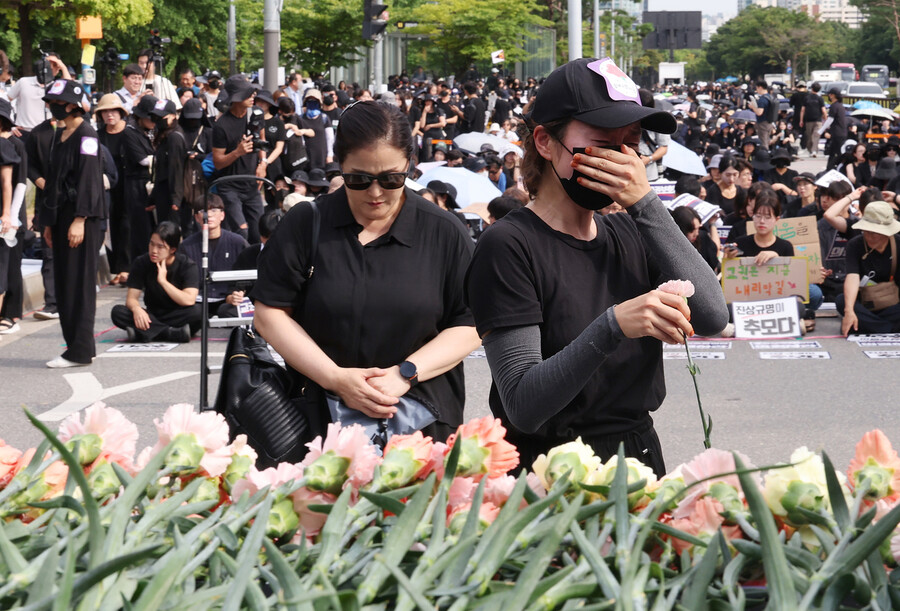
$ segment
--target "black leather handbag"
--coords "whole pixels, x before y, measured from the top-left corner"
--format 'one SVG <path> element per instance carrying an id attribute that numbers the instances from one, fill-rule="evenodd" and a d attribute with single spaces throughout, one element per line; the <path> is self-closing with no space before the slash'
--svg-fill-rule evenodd
<path id="1" fill-rule="evenodd" d="M 264 468 L 276 465 L 280 462 L 299 462 L 307 452 L 306 444 L 317 435 L 324 433 L 316 410 L 305 396 L 293 397 L 291 379 L 288 373 L 271 355 L 266 340 L 247 327 L 236 327 L 231 334 L 226 351 L 214 410 L 223 415 L 228 422 L 232 439 L 241 433 L 247 435 L 249 445 L 258 453 L 257 467 Z M 319 236 L 320 213 L 315 202 L 311 202 L 312 218 L 309 265 L 306 274 L 308 280 L 312 277 Z"/>
<path id="2" fill-rule="evenodd" d="M 291 384 L 287 371 L 274 360 L 264 339 L 246 327 L 233 328 L 228 344 L 214 410 L 223 415 L 228 422 L 232 439 L 238 434 L 246 434 L 249 444 L 259 454 L 258 467 L 274 466 L 281 461 L 298 462 L 306 453 L 305 443 L 311 441 L 314 436 L 309 418 L 299 400 L 291 397 Z"/>

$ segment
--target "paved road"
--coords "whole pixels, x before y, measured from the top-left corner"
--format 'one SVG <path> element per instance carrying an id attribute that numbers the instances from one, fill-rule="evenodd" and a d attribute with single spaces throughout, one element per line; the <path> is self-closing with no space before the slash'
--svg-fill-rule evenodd
<path id="1" fill-rule="evenodd" d="M 702 371 L 699 381 L 702 400 L 714 423 L 712 442 L 717 447 L 742 450 L 757 464 L 787 459 L 793 449 L 801 445 L 828 450 L 837 465 L 846 465 L 861 434 L 880 426 L 900 448 L 900 416 L 893 403 L 898 377 L 897 360 L 869 360 L 857 344 L 835 336 L 840 332 L 838 318 L 819 319 L 815 337 L 830 360 L 761 360 L 759 350 L 742 341 L 716 344 L 712 349 L 695 348 L 695 352 L 720 352 L 724 359 L 698 361 Z M 91 367 L 60 371 L 46 369 L 43 363 L 62 352 L 62 339 L 57 321 L 24 320 L 21 333 L 0 338 L 0 438 L 19 448 L 38 443 L 40 436 L 25 419 L 22 407 L 43 415 L 54 428 L 61 418 L 101 398 L 137 423 L 141 434 L 139 449 L 156 441 L 152 422 L 170 404 L 181 402 L 197 403 L 199 395 L 199 339 L 165 353 L 117 353 L 110 350 L 124 342 L 125 333 L 112 327 L 109 314 L 113 304 L 124 302 L 125 290 L 108 286 L 100 290 L 95 330 L 98 335 L 98 357 Z M 668 463 L 672 467 L 702 450 L 702 437 L 692 382 L 684 360 L 666 360 L 668 397 L 655 417 Z M 490 375 L 484 356 L 474 355 L 466 360 L 468 418 L 486 415 Z M 210 346 L 214 364 L 224 351 L 226 332 L 213 330 Z M 802 160 L 794 166 L 803 171 L 823 164 L 822 160 Z M 210 396 L 214 397 L 219 377 L 210 377 Z M 666 350 L 674 356 L 682 350 Z"/>

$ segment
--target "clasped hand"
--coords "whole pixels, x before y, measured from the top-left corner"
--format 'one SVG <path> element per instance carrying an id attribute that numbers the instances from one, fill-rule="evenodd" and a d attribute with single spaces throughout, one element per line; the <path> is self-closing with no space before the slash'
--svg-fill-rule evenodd
<path id="1" fill-rule="evenodd" d="M 694 333 L 690 320 L 690 310 L 684 298 L 680 296 L 662 292 L 657 289 L 622 303 L 614 307 L 616 320 L 626 338 L 653 337 L 669 344 L 684 343 L 686 337 L 692 337 Z"/>
<path id="2" fill-rule="evenodd" d="M 362 412 L 371 418 L 390 418 L 398 410 L 395 406 L 411 386 L 410 382 L 399 374 L 399 367 L 395 366 L 387 369 L 377 368 L 340 368 L 331 390 L 337 394 L 347 406 Z"/>

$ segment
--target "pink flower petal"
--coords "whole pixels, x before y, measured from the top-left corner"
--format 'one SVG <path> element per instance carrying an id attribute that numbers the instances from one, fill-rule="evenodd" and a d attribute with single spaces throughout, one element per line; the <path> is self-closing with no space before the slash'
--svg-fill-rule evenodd
<path id="1" fill-rule="evenodd" d="M 660 285 L 657 290 L 663 292 L 680 296 L 686 298 L 693 297 L 695 290 L 693 283 L 688 280 L 670 280 Z"/>

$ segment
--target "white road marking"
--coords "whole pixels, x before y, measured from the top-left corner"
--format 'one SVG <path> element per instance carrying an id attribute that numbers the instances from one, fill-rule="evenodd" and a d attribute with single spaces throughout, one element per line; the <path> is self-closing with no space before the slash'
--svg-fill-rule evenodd
<path id="1" fill-rule="evenodd" d="M 200 358 L 201 352 L 162 352 L 158 353 L 150 352 L 139 352 L 135 353 L 129 352 L 119 352 L 111 353 L 107 352 L 97 356 L 96 358 L 174 358 L 178 357 L 183 358 Z M 222 353 L 208 353 L 208 359 L 224 358 L 225 354 L 223 351 Z"/>
<path id="2" fill-rule="evenodd" d="M 72 395 L 64 402 L 38 416 L 41 421 L 52 422 L 60 421 L 98 401 L 129 392 L 197 375 L 199 372 L 182 371 L 137 381 L 104 389 L 94 375 L 90 373 L 67 374 L 63 376 L 72 388 Z"/>

